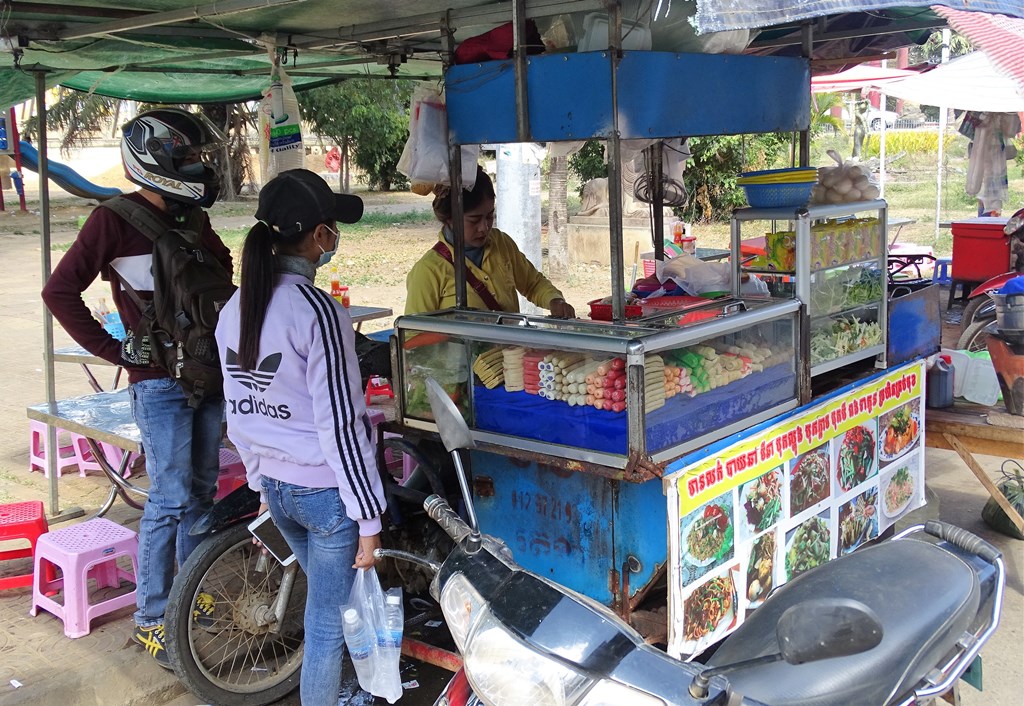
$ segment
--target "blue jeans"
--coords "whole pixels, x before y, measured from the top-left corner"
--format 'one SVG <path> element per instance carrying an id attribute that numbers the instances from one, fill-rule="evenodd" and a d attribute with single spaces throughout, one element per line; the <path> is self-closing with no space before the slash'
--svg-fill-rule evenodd
<path id="1" fill-rule="evenodd" d="M 356 569 L 352 568 L 358 547 L 359 535 L 357 523 L 347 516 L 337 488 L 309 488 L 264 477 L 262 481 L 272 518 L 286 539 L 307 577 L 307 594 L 304 618 L 304 651 L 300 682 L 300 693 L 302 706 L 336 706 L 339 697 L 344 643 L 342 609 L 348 600 Z"/>
<path id="2" fill-rule="evenodd" d="M 134 383 L 129 388 L 133 416 L 139 428 L 146 457 L 146 470 L 150 480 L 149 492 L 140 523 L 139 534 L 136 625 L 149 627 L 163 623 L 165 610 L 177 563 L 180 567 L 203 538 L 189 535 L 188 531 L 196 520 L 212 507 L 219 470 L 219 451 L 222 434 L 223 400 L 209 400 L 194 410 L 187 405 L 186 395 L 172 378 L 161 378 Z"/>

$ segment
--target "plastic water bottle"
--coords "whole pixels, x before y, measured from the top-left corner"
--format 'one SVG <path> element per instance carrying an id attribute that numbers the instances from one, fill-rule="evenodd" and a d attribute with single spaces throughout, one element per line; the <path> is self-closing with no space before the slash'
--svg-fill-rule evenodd
<path id="1" fill-rule="evenodd" d="M 352 609 L 346 609 L 343 615 L 343 630 L 346 644 L 359 681 L 361 685 L 371 685 L 373 677 L 373 668 L 371 656 L 371 638 L 356 610 Z"/>
<path id="2" fill-rule="evenodd" d="M 389 593 L 386 598 L 385 609 L 386 639 L 385 647 L 399 651 L 401 650 L 404 625 L 402 602 L 402 596 L 398 593 Z"/>

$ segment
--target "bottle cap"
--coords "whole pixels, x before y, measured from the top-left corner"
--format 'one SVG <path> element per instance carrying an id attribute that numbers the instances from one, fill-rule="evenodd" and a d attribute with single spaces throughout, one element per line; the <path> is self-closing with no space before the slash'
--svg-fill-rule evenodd
<path id="1" fill-rule="evenodd" d="M 401 596 L 396 594 L 388 594 L 386 597 L 386 603 L 390 605 L 397 605 L 401 604 Z"/>
<path id="2" fill-rule="evenodd" d="M 942 354 L 941 353 L 940 358 L 941 359 L 948 364 L 952 364 L 952 359 L 950 355 L 946 354 Z"/>
<path id="3" fill-rule="evenodd" d="M 345 622 L 351 624 L 355 624 L 358 620 L 358 615 L 356 609 L 345 609 L 343 617 Z"/>

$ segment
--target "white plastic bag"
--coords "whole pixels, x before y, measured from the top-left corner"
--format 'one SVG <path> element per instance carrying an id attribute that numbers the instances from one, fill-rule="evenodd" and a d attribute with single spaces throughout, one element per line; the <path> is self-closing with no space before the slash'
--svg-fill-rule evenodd
<path id="1" fill-rule="evenodd" d="M 401 589 L 391 589 L 386 593 L 382 590 L 374 568 L 358 570 L 350 592 L 348 605 L 344 609 L 345 637 L 361 688 L 393 704 L 402 696 L 402 686 L 399 668 L 401 643 L 402 610 L 401 609 Z M 397 613 L 394 600 L 387 600 L 393 596 L 397 596 Z"/>
<path id="2" fill-rule="evenodd" d="M 282 67 L 275 66 L 275 75 L 272 79 L 270 87 L 264 91 L 259 111 L 259 119 L 261 139 L 260 148 L 260 157 L 262 180 L 266 183 L 283 171 L 304 167 L 305 151 L 300 126 L 299 104 L 291 85 L 291 81 Z"/>
<path id="3" fill-rule="evenodd" d="M 811 203 L 820 204 L 839 204 L 873 200 L 879 197 L 880 191 L 871 171 L 867 166 L 854 160 L 844 161 L 836 150 L 829 150 L 827 154 L 838 164 L 834 166 L 818 167 L 818 182 L 812 190 Z"/>
<path id="4" fill-rule="evenodd" d="M 420 184 L 450 184 L 448 165 L 448 137 L 447 116 L 444 95 L 431 84 L 422 84 L 416 87 L 410 105 L 409 135 L 396 169 L 407 176 L 413 186 Z M 471 190 L 475 184 L 479 154 L 479 145 L 462 146 L 462 181 L 464 190 Z"/>

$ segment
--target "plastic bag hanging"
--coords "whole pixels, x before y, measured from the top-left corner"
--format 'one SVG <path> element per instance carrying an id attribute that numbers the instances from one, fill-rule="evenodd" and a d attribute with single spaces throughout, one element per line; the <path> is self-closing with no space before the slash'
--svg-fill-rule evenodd
<path id="1" fill-rule="evenodd" d="M 448 169 L 448 136 L 447 115 L 444 94 L 431 84 L 421 84 L 415 88 L 410 105 L 409 136 L 397 165 L 397 170 L 408 177 L 416 192 L 417 185 L 450 184 Z M 462 169 L 462 184 L 465 191 L 474 188 L 477 171 L 476 167 L 480 150 L 478 145 L 461 147 Z"/>
<path id="2" fill-rule="evenodd" d="M 382 590 L 375 569 L 357 570 L 349 597 L 349 603 L 343 609 L 343 624 L 345 639 L 361 688 L 392 703 L 400 698 L 403 690 L 399 668 L 403 618 L 400 589 L 391 589 L 386 593 Z M 397 595 L 397 606 L 393 597 Z"/>
<path id="3" fill-rule="evenodd" d="M 270 86 L 264 91 L 259 113 L 261 141 L 260 148 L 260 157 L 262 180 L 265 184 L 282 171 L 304 167 L 305 151 L 301 134 L 299 104 L 292 88 L 290 79 L 281 65 L 280 54 L 274 53 Z"/>

